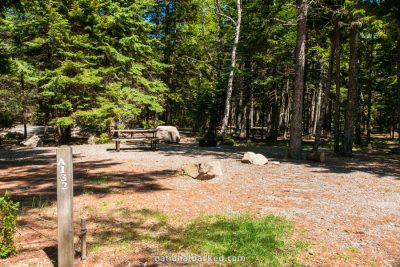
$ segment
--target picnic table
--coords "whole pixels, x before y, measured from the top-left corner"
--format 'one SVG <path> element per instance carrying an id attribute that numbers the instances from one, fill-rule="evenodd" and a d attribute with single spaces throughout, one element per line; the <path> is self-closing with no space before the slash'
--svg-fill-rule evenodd
<path id="1" fill-rule="evenodd" d="M 159 140 L 156 136 L 156 129 L 127 129 L 123 130 L 112 130 L 111 132 L 117 135 L 111 140 L 115 141 L 116 147 L 116 151 L 118 152 L 120 151 L 120 147 L 121 141 L 130 141 L 149 142 L 151 146 L 151 149 L 156 150 Z"/>

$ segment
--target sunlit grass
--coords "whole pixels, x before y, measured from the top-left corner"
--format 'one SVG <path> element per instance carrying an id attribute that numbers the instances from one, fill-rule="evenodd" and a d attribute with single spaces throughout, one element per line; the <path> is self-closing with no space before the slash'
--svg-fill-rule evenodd
<path id="1" fill-rule="evenodd" d="M 219 215 L 214 216 L 199 217 L 187 224 L 182 231 L 171 238 L 171 236 L 160 240 L 165 247 L 169 250 L 180 252 L 185 251 L 202 255 L 223 256 L 226 258 L 230 256 L 245 256 L 245 262 L 230 263 L 231 265 L 250 266 L 302 266 L 297 259 L 298 253 L 307 246 L 304 242 L 290 240 L 293 227 L 292 223 L 282 217 L 268 216 L 258 219 L 247 215 L 231 216 Z"/>
<path id="2" fill-rule="evenodd" d="M 190 255 L 195 254 L 203 256 L 216 256 L 220 257 L 239 256 L 244 257 L 246 261 L 217 263 L 221 265 L 238 266 L 302 266 L 297 256 L 309 246 L 305 242 L 292 239 L 293 223 L 282 217 L 268 216 L 257 219 L 249 215 L 224 215 L 202 216 L 190 221 L 173 226 L 165 214 L 147 209 L 142 209 L 130 212 L 126 210 L 113 213 L 110 213 L 110 222 L 113 222 L 114 228 L 110 229 L 107 225 L 101 225 L 99 232 L 94 235 L 94 241 L 90 245 L 90 249 L 93 253 L 115 249 L 123 251 L 134 251 L 140 243 L 144 248 L 150 246 L 154 254 L 161 252 L 168 255 Z M 115 224 L 121 215 L 124 223 Z"/>

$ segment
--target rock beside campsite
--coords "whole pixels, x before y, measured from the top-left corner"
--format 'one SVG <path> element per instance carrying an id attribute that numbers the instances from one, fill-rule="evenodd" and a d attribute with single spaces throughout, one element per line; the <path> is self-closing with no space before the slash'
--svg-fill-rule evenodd
<path id="1" fill-rule="evenodd" d="M 264 156 L 261 154 L 257 154 L 253 152 L 246 152 L 243 157 L 242 160 L 243 163 L 245 163 L 257 165 L 264 165 L 268 163 L 268 159 Z"/>
<path id="2" fill-rule="evenodd" d="M 180 141 L 180 136 L 179 132 L 177 128 L 173 126 L 158 126 L 156 129 L 156 137 L 161 141 L 163 141 L 169 143 L 179 143 Z"/>
<path id="3" fill-rule="evenodd" d="M 43 146 L 43 142 L 39 136 L 35 135 L 33 135 L 33 136 L 26 140 L 20 143 L 24 146 L 30 148 L 34 148 Z"/>
<path id="4" fill-rule="evenodd" d="M 193 178 L 197 177 L 199 173 L 198 172 L 198 164 L 184 164 L 178 169 L 178 173 L 183 176 L 188 176 Z"/>
<path id="5" fill-rule="evenodd" d="M 91 145 L 95 145 L 96 143 L 96 139 L 94 135 L 90 135 L 87 140 L 87 144 Z"/>
<path id="6" fill-rule="evenodd" d="M 217 177 L 223 175 L 222 170 L 220 162 L 216 161 L 213 161 L 205 163 L 200 163 L 198 167 L 198 173 L 199 173 L 196 179 L 203 180 L 209 180 Z"/>
<path id="7" fill-rule="evenodd" d="M 268 161 L 268 164 L 275 165 L 280 165 L 280 162 L 278 161 Z"/>

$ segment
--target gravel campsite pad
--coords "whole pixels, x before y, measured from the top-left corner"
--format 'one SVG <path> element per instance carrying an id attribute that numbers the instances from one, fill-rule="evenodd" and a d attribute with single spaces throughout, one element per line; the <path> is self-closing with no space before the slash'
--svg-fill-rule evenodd
<path id="1" fill-rule="evenodd" d="M 249 213 L 259 217 L 270 214 L 287 217 L 295 223 L 295 236 L 311 244 L 301 255 L 301 262 L 310 266 L 400 266 L 400 156 L 382 153 L 358 154 L 351 158 L 341 158 L 329 155 L 326 163 L 322 164 L 305 161 L 289 162 L 284 158 L 285 148 L 263 146 L 249 147 L 200 148 L 192 144 L 173 145 L 163 144 L 158 151 L 150 151 L 145 148 L 125 146 L 118 154 L 111 145 L 73 146 L 75 190 L 74 205 L 75 232 L 78 237 L 79 217 L 95 214 L 97 221 L 88 220 L 88 242 L 103 228 L 98 228 L 102 221 L 110 218 L 121 208 L 132 210 L 146 209 L 166 214 L 171 222 L 187 221 L 203 214 Z M 29 150 L 25 149 L 0 150 L 0 188 L 2 192 L 8 190 L 11 196 L 23 202 L 24 210 L 19 218 L 16 239 L 18 254 L 8 259 L 0 260 L 2 266 L 50 265 L 56 254 L 55 151 L 54 146 Z M 85 266 L 135 266 L 152 258 L 151 250 L 141 249 L 141 245 L 132 243 L 137 248 L 135 252 L 112 251 L 108 253 L 97 253 L 94 249 L 88 256 Z M 221 161 L 223 176 L 207 181 L 200 181 L 179 173 L 183 166 L 214 160 Z M 261 153 L 271 160 L 281 161 L 279 165 L 268 164 L 263 166 L 243 164 L 240 160 L 245 151 Z M 120 221 L 112 221 L 106 226 L 115 230 L 124 224 L 123 216 Z"/>

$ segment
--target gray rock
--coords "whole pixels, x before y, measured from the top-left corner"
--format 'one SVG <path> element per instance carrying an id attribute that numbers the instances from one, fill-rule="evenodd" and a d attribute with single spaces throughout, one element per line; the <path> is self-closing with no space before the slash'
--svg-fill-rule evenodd
<path id="1" fill-rule="evenodd" d="M 158 126 L 156 129 L 156 137 L 160 140 L 169 143 L 179 143 L 180 141 L 180 136 L 179 132 L 177 128 L 173 126 Z"/>
<path id="2" fill-rule="evenodd" d="M 20 143 L 24 146 L 30 148 L 34 148 L 43 146 L 43 142 L 39 136 L 35 135 L 33 135 L 33 136 L 26 140 Z"/>
<path id="3" fill-rule="evenodd" d="M 95 145 L 96 143 L 96 139 L 94 135 L 93 135 L 89 136 L 89 137 L 87 141 L 88 144 L 91 145 Z"/>
<path id="4" fill-rule="evenodd" d="M 196 178 L 196 179 L 203 180 L 209 180 L 222 175 L 222 170 L 220 162 L 216 161 L 210 161 L 212 162 L 204 163 L 200 163 L 198 169 L 199 174 L 198 175 Z"/>
<path id="5" fill-rule="evenodd" d="M 280 162 L 278 161 L 268 161 L 268 164 L 276 165 L 280 165 Z"/>
<path id="6" fill-rule="evenodd" d="M 198 164 L 185 164 L 178 169 L 178 173 L 183 176 L 188 176 L 193 178 L 197 177 L 199 173 L 198 170 Z"/>
<path id="7" fill-rule="evenodd" d="M 264 156 L 261 154 L 256 154 L 253 152 L 246 152 L 243 157 L 242 160 L 243 163 L 245 163 L 257 165 L 264 165 L 268 163 L 268 159 Z"/>

